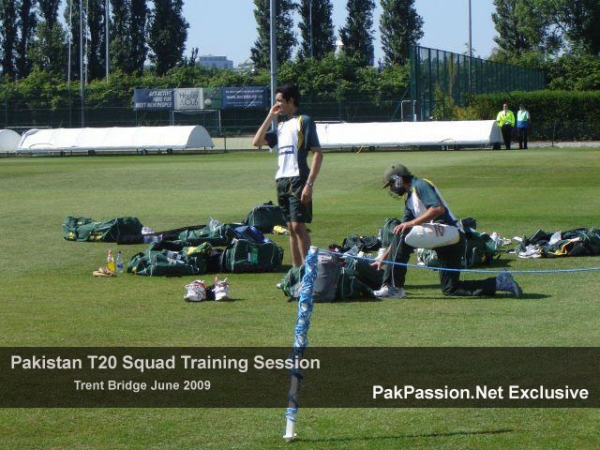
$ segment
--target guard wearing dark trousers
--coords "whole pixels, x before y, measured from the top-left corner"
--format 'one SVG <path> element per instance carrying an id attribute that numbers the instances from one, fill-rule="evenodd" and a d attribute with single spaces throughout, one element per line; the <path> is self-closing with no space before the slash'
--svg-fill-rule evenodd
<path id="1" fill-rule="evenodd" d="M 517 129 L 518 133 L 519 149 L 528 149 L 528 135 L 530 120 L 530 114 L 528 110 L 526 110 L 524 105 L 520 103 L 519 110 L 517 113 Z"/>
<path id="2" fill-rule="evenodd" d="M 511 144 L 513 129 L 515 125 L 515 117 L 512 111 L 508 109 L 508 104 L 504 103 L 502 111 L 498 113 L 496 120 L 501 129 L 503 139 L 506 149 L 511 149 Z"/>

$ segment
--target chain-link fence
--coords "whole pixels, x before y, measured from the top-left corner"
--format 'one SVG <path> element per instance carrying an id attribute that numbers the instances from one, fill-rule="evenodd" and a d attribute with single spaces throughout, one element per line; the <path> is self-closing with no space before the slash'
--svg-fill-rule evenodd
<path id="1" fill-rule="evenodd" d="M 469 95 L 486 93 L 542 90 L 545 86 L 544 75 L 542 71 L 529 70 L 511 65 L 498 63 L 468 56 L 425 47 L 413 46 L 410 53 L 411 75 L 411 98 L 415 103 L 415 114 L 417 120 L 431 120 L 436 118 L 436 103 L 448 101 L 457 106 L 465 106 Z"/>
<path id="2" fill-rule="evenodd" d="M 66 92 L 60 95 L 61 103 L 57 105 L 38 101 L 34 107 L 33 102 L 5 94 L 0 100 L 0 127 L 22 132 L 32 128 L 77 128 L 83 125 L 87 127 L 116 127 L 183 125 L 200 125 L 206 128 L 219 150 L 244 150 L 252 148 L 252 137 L 267 114 L 267 109 L 231 109 L 185 113 L 166 111 L 136 110 L 131 106 L 121 106 L 132 102 L 133 94 L 130 90 L 117 93 L 115 99 L 107 101 L 90 100 L 83 108 L 77 92 Z M 340 101 L 318 102 L 303 101 L 301 109 L 318 121 L 329 122 L 379 122 L 413 120 L 413 101 L 404 97 L 381 100 L 374 95 L 362 93 Z M 546 142 L 600 140 L 600 121 L 571 121 L 567 120 L 540 122 L 534 120 L 530 132 L 530 140 L 542 140 Z M 439 66 L 435 73 L 443 73 L 442 58 L 452 54 L 443 51 L 443 55 L 429 60 L 428 66 L 436 62 Z M 465 95 L 462 78 L 456 77 L 455 83 L 461 84 L 462 88 L 455 87 L 456 95 Z M 33 92 L 31 96 L 39 99 L 48 94 L 43 92 Z M 428 78 L 429 87 L 424 91 L 426 95 L 434 84 L 434 78 Z M 502 78 L 499 74 L 495 86 L 499 89 L 503 84 Z M 420 104 L 418 109 L 422 112 L 433 106 Z M 464 65 L 464 61 L 460 59 L 456 70 Z M 533 83 L 536 77 L 522 82 Z M 451 73 L 451 69 L 446 69 L 446 73 Z M 493 88 L 481 89 L 485 91 Z"/>
<path id="3" fill-rule="evenodd" d="M 33 107 L 14 104 L 8 99 L 0 108 L 0 128 L 22 129 L 27 128 L 72 128 L 83 127 L 145 126 L 184 125 L 202 125 L 210 131 L 217 131 L 223 128 L 238 128 L 242 131 L 249 127 L 254 127 L 260 124 L 266 115 L 268 109 L 245 109 L 209 110 L 187 113 L 159 110 L 136 110 L 131 107 L 113 106 L 107 105 L 81 108 L 77 105 L 48 108 Z M 377 102 L 362 98 L 355 98 L 338 102 L 303 102 L 301 110 L 321 121 L 372 122 L 401 121 L 400 113 L 401 99 L 393 99 Z"/>

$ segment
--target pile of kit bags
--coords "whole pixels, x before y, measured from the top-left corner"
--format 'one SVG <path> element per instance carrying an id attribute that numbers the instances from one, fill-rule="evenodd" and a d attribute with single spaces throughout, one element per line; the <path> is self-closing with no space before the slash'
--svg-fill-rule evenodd
<path id="1" fill-rule="evenodd" d="M 223 223 L 211 218 L 208 225 L 198 225 L 159 232 L 146 233 L 142 224 L 136 217 L 122 217 L 98 222 L 86 217 L 67 216 L 63 224 L 64 240 L 84 242 L 115 242 L 119 244 L 149 244 L 145 250 L 134 255 L 127 265 L 127 272 L 145 276 L 176 276 L 228 272 L 236 273 L 277 271 L 281 266 L 283 258 L 283 249 L 272 241 L 264 236 L 263 232 L 271 232 L 275 226 L 285 226 L 286 222 L 280 207 L 270 202 L 254 207 L 241 223 Z"/>

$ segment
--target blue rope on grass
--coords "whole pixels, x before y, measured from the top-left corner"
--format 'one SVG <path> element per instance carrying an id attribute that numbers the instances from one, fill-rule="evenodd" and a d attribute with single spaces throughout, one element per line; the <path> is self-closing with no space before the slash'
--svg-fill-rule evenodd
<path id="1" fill-rule="evenodd" d="M 471 273 L 485 273 L 489 274 L 494 273 L 504 273 L 508 272 L 514 274 L 541 274 L 564 273 L 573 273 L 584 272 L 599 271 L 600 267 L 583 268 L 575 269 L 558 269 L 536 270 L 512 270 L 500 269 L 496 270 L 484 269 L 456 269 L 450 268 L 430 267 L 423 265 L 396 262 L 386 260 L 381 262 L 384 264 L 388 264 L 410 268 L 424 269 L 426 270 Z M 337 252 L 333 252 L 329 250 L 319 249 L 320 252 L 342 257 L 348 257 L 369 262 L 376 262 L 376 258 L 361 257 Z"/>

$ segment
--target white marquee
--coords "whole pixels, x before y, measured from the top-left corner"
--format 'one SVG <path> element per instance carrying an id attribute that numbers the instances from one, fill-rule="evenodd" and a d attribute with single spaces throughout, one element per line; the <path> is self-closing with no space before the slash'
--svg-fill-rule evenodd
<path id="1" fill-rule="evenodd" d="M 7 152 L 15 152 L 21 137 L 18 133 L 12 130 L 8 129 L 3 129 L 5 130 L 0 130 L 0 151 Z"/>
<path id="2" fill-rule="evenodd" d="M 495 120 L 485 120 L 481 121 L 441 121 L 419 122 L 387 122 L 365 123 L 317 123 L 317 132 L 322 148 L 368 147 L 437 146 L 488 146 L 501 143 L 502 139 L 501 131 Z"/>
<path id="3" fill-rule="evenodd" d="M 213 141 L 204 127 L 200 126 L 167 126 L 163 127 L 133 127 L 54 129 L 32 129 L 23 134 L 17 148 L 17 153 L 69 152 L 86 151 L 98 152 L 103 151 L 121 151 L 176 150 L 210 148 L 214 147 Z"/>

